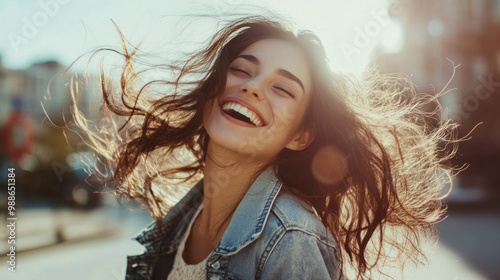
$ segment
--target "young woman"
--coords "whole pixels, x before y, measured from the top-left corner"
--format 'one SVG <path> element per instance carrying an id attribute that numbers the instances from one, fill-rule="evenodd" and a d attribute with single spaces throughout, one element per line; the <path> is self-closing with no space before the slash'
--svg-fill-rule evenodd
<path id="1" fill-rule="evenodd" d="M 408 82 L 372 75 L 361 83 L 333 73 L 328 68 L 324 50 L 318 38 L 310 32 L 293 33 L 281 23 L 262 17 L 247 17 L 229 23 L 215 34 L 207 47 L 176 63 L 156 65 L 153 69 L 175 74 L 174 79 L 144 81 L 145 72 L 134 72 L 137 50 L 131 52 L 124 46 L 123 56 L 125 60 L 119 91 L 114 91 L 101 73 L 104 111 L 107 115 L 95 131 L 75 109 L 75 120 L 88 135 L 94 150 L 107 160 L 117 185 L 116 194 L 143 201 L 157 220 L 135 239 L 146 247 L 144 254 L 128 257 L 127 279 L 338 279 L 349 278 L 369 279 L 389 264 L 426 261 L 422 241 L 434 236 L 434 224 L 443 212 L 439 190 L 449 181 L 450 171 L 444 164 L 455 152 L 445 148 L 450 142 L 454 125 L 444 120 L 437 122 L 421 107 L 438 104 L 436 96 L 416 94 Z M 176 187 L 193 180 L 197 182 L 186 195 L 164 215 Z M 123 116 L 123 120 L 109 116 Z"/>

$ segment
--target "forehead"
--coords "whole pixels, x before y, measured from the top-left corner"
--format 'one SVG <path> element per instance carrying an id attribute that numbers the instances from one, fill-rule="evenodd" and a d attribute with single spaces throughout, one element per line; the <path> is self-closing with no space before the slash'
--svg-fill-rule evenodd
<path id="1" fill-rule="evenodd" d="M 300 79 L 304 85 L 306 92 L 310 92 L 311 86 L 311 75 L 308 61 L 306 56 L 300 48 L 289 42 L 277 39 L 265 39 L 256 42 L 247 47 L 241 54 L 251 54 L 258 58 L 263 68 L 276 69 L 280 68 L 289 71 Z"/>

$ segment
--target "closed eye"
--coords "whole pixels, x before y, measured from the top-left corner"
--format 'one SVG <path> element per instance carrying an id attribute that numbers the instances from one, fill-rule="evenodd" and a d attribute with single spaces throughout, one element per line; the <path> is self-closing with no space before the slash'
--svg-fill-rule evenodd
<path id="1" fill-rule="evenodd" d="M 250 74 L 246 71 L 242 69 L 235 67 L 229 67 L 230 70 L 246 74 L 246 75 L 250 76 Z"/>
<path id="2" fill-rule="evenodd" d="M 295 95 L 293 94 L 289 91 L 279 86 L 275 86 L 275 88 L 287 94 L 291 97 L 295 99 Z"/>

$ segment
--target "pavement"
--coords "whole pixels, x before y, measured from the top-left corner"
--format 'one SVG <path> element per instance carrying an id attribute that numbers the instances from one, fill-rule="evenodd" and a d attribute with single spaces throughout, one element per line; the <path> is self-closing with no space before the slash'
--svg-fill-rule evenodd
<path id="1" fill-rule="evenodd" d="M 71 242 L 102 237 L 116 233 L 120 228 L 120 224 L 117 218 L 120 214 L 115 204 L 110 200 L 101 207 L 92 209 L 77 208 L 66 206 L 48 207 L 32 206 L 18 207 L 16 214 L 16 253 L 33 250 L 65 242 Z M 0 232 L 0 240 L 5 240 L 9 236 L 8 227 L 1 227 Z M 0 254 L 3 255 L 7 253 L 10 245 L 6 242 L 0 242 Z M 7 220 L 3 216 L 2 220 Z"/>

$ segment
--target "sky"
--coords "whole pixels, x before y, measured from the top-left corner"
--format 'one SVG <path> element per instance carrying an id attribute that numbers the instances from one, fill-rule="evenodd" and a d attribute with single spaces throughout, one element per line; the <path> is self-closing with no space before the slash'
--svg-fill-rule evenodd
<path id="1" fill-rule="evenodd" d="M 48 0 L 26 1 L 0 1 L 0 53 L 4 67 L 15 69 L 23 69 L 34 63 L 49 60 L 57 60 L 65 65 L 69 65 L 82 54 L 103 46 L 120 48 L 120 40 L 113 22 L 118 26 L 128 40 L 134 44 L 143 42 L 141 46 L 149 50 L 155 50 L 159 54 L 165 53 L 171 46 L 178 47 L 169 43 L 185 36 L 191 41 L 201 42 L 214 31 L 203 23 L 197 22 L 185 29 L 180 28 L 188 14 L 221 15 L 232 13 L 259 11 L 259 7 L 269 8 L 293 22 L 297 29 L 309 29 L 316 33 L 323 42 L 333 70 L 360 75 L 370 61 L 370 54 L 376 46 L 392 51 L 400 47 L 403 35 L 396 21 L 387 16 L 387 9 L 398 12 L 398 0 L 393 1 L 390 7 L 388 0 L 321 0 L 307 1 L 275 0 L 254 0 L 250 1 L 236 0 L 149 0 L 142 1 L 90 0 L 83 1 L 71 0 Z"/>

